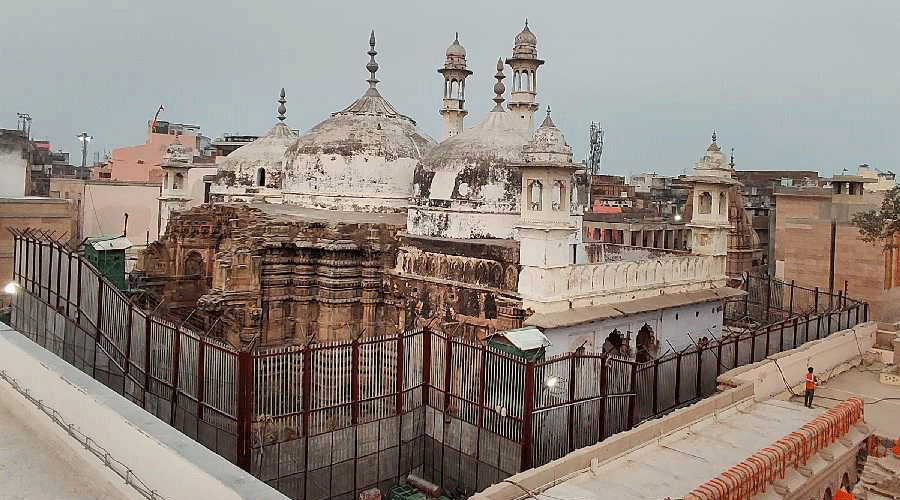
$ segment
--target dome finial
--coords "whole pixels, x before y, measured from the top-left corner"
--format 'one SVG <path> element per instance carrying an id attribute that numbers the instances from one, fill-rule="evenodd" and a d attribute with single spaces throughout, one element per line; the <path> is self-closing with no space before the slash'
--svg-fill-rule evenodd
<path id="1" fill-rule="evenodd" d="M 525 18 L 525 28 L 528 28 L 528 20 L 529 19 Z"/>
<path id="2" fill-rule="evenodd" d="M 551 110 L 549 105 L 548 104 L 547 109 L 546 116 L 541 125 L 541 127 L 555 127 L 555 125 L 552 120 L 551 115 Z"/>
<path id="3" fill-rule="evenodd" d="M 282 88 L 280 93 L 280 97 L 277 102 L 280 104 L 277 109 L 278 115 L 277 117 L 282 123 L 285 119 L 286 108 L 285 105 L 286 101 L 285 96 L 285 90 L 286 89 Z"/>
<path id="4" fill-rule="evenodd" d="M 375 49 L 376 41 L 374 33 L 372 29 L 369 40 L 370 50 L 366 53 L 370 56 L 370 60 L 367 64 L 366 67 L 370 73 L 370 77 L 367 81 L 369 84 L 369 89 L 366 94 L 373 95 L 378 95 L 376 87 L 378 81 L 375 76 L 379 66 L 375 59 L 375 55 L 377 55 L 377 51 Z"/>
<path id="5" fill-rule="evenodd" d="M 504 100 L 503 95 L 505 92 L 505 86 L 502 81 L 506 77 L 503 72 L 504 66 L 502 58 L 498 58 L 497 71 L 495 75 L 497 81 L 494 86 L 494 91 L 496 95 L 493 100 L 496 104 L 492 111 L 505 111 L 501 104 Z"/>
<path id="6" fill-rule="evenodd" d="M 729 165 L 732 169 L 735 167 L 734 154 L 734 148 L 731 148 L 731 152 Z"/>
<path id="7" fill-rule="evenodd" d="M 459 41 L 458 32 L 459 31 L 455 32 L 455 39 L 454 41 L 458 43 Z"/>
<path id="8" fill-rule="evenodd" d="M 715 144 L 716 144 L 717 140 L 717 133 L 715 129 L 712 134 L 712 143 Z"/>

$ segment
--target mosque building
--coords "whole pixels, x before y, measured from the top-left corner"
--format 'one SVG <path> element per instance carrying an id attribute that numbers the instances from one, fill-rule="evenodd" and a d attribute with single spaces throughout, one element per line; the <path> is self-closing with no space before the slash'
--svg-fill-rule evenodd
<path id="1" fill-rule="evenodd" d="M 172 214 L 164 237 L 146 251 L 143 282 L 158 306 L 176 316 L 190 316 L 197 327 L 245 348 L 392 334 L 427 325 L 454 335 L 480 340 L 497 331 L 529 326 L 541 329 L 557 352 L 584 347 L 599 349 L 614 332 L 627 341 L 620 350 L 650 356 L 662 337 L 677 345 L 688 330 L 716 332 L 721 328 L 723 301 L 738 292 L 726 287 L 726 256 L 731 222 L 721 203 L 707 213 L 706 194 L 731 206 L 735 180 L 698 164 L 693 181 L 701 208 L 690 221 L 701 242 L 692 254 L 582 242 L 583 201 L 578 179 L 584 179 L 583 166 L 573 161 L 571 148 L 547 111 L 539 128 L 532 125 L 538 108 L 539 71 L 545 62 L 538 58 L 538 40 L 527 24 L 514 38 L 512 57 L 497 61 L 492 110 L 476 124 L 466 127 L 466 78 L 471 75 L 458 34 L 448 48 L 441 68 L 443 132 L 439 143 L 417 128 L 415 120 L 398 112 L 378 90 L 375 35 L 369 37 L 368 87 L 361 97 L 297 137 L 284 123 L 284 91 L 279 101 L 279 121 L 269 134 L 227 156 L 210 194 L 214 203 Z M 512 73 L 508 103 L 505 69 Z M 196 275 L 182 273 L 188 258 Z"/>

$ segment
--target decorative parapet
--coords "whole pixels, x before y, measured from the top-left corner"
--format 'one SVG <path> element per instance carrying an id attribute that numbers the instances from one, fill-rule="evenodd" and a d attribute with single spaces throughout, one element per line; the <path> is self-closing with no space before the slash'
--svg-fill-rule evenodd
<path id="1" fill-rule="evenodd" d="M 552 312 L 566 309 L 656 296 L 667 293 L 676 293 L 709 288 L 713 286 L 725 286 L 725 274 L 726 256 L 684 255 L 637 261 L 573 265 L 554 268 L 523 267 L 520 273 L 518 289 L 526 307 L 538 312 Z"/>
<path id="2" fill-rule="evenodd" d="M 863 419 L 863 401 L 857 398 L 851 398 L 833 407 L 796 431 L 791 433 L 769 446 L 758 451 L 743 461 L 697 487 L 686 496 L 684 500 L 747 500 L 756 495 L 765 492 L 768 485 L 780 479 L 784 479 L 787 468 L 795 468 L 803 475 L 803 469 L 814 453 L 819 452 L 826 456 L 825 449 L 848 434 L 852 426 Z"/>

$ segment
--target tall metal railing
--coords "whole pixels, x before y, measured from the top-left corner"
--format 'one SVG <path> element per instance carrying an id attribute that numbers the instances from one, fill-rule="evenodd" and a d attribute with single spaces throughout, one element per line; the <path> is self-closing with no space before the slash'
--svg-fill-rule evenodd
<path id="1" fill-rule="evenodd" d="M 17 330 L 196 440 L 293 498 L 334 498 L 396 483 L 412 471 L 464 496 L 522 470 L 535 467 L 715 392 L 717 375 L 867 320 L 867 304 L 850 299 L 842 292 L 833 295 L 765 278 L 745 279 L 746 296 L 726 303 L 725 317 L 731 326 L 724 338 L 699 340 L 689 348 L 644 363 L 593 353 L 569 353 L 538 362 L 524 360 L 478 344 L 427 329 L 391 336 L 245 352 L 139 309 L 80 256 L 55 243 L 20 234 L 15 237 L 14 279 L 23 287 L 13 302 L 12 323 Z"/>

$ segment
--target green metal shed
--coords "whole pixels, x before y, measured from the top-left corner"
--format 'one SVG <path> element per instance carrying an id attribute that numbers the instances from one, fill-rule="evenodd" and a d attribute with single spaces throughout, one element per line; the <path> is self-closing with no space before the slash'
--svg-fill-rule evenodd
<path id="1" fill-rule="evenodd" d="M 100 273 L 121 290 L 127 290 L 127 282 L 125 276 L 125 251 L 133 245 L 125 236 L 106 237 L 102 236 L 86 239 L 84 246 L 84 255 L 87 261 L 95 267 Z"/>

